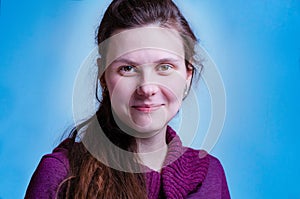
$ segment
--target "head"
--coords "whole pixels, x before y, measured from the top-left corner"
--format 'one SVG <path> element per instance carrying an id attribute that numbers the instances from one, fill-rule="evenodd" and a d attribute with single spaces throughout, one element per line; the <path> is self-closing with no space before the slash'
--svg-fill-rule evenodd
<path id="1" fill-rule="evenodd" d="M 186 20 L 182 15 L 176 5 L 170 0 L 113 0 L 105 12 L 98 29 L 96 39 L 99 46 L 100 59 L 98 60 L 99 70 L 99 79 L 102 90 L 102 99 L 97 98 L 101 103 L 96 115 L 96 120 L 92 119 L 83 124 L 79 129 L 75 129 L 72 137 L 75 143 L 76 135 L 80 128 L 86 128 L 84 137 L 90 137 L 92 142 L 106 159 L 121 165 L 128 165 L 129 171 L 134 165 L 132 159 L 122 156 L 118 151 L 114 151 L 99 139 L 94 139 L 96 133 L 93 128 L 98 121 L 104 133 L 114 145 L 129 151 L 136 152 L 135 136 L 129 135 L 121 128 L 123 123 L 132 130 L 146 136 L 151 136 L 153 132 L 165 125 L 175 115 L 188 91 L 194 76 L 198 72 L 194 66 L 194 47 L 196 43 L 196 38 Z M 65 194 L 73 198 L 92 198 L 96 196 L 100 198 L 114 198 L 118 196 L 122 198 L 148 198 L 144 175 L 139 173 L 126 172 L 109 167 L 91 155 L 82 143 L 79 147 L 73 147 L 70 154 L 70 179 L 64 183 L 66 188 Z M 176 44 L 174 48 L 168 49 L 157 46 L 150 48 L 141 45 L 137 50 L 130 50 L 119 54 L 111 59 L 111 55 L 120 49 L 130 46 L 137 41 L 135 35 L 137 29 L 142 31 L 155 30 L 146 28 L 156 28 L 158 34 L 167 35 L 168 39 L 173 38 Z M 125 37 L 117 37 L 122 44 L 122 48 L 116 42 L 117 48 L 113 48 L 110 42 L 106 45 L 100 45 L 112 36 L 124 35 L 128 33 L 135 33 Z M 127 116 L 131 117 L 128 123 L 122 119 Z M 147 41 L 151 41 L 154 37 L 149 37 Z M 115 110 L 118 117 L 113 116 Z M 100 70 L 104 65 L 105 71 Z M 148 126 L 149 123 L 157 124 Z M 115 121 L 117 117 L 121 121 Z M 158 118 L 158 121 L 150 121 Z M 163 122 L 159 121 L 162 116 Z M 174 42 L 170 42 L 171 47 Z M 165 109 L 161 110 L 164 105 Z"/>
<path id="2" fill-rule="evenodd" d="M 134 136 L 149 136 L 166 126 L 166 125 L 178 111 L 182 101 L 186 96 L 190 88 L 191 83 L 195 74 L 200 71 L 194 67 L 194 49 L 196 42 L 196 38 L 186 20 L 182 15 L 176 5 L 170 0 L 161 1 L 161 0 L 144 1 L 134 0 L 115 0 L 110 5 L 106 11 L 100 24 L 96 38 L 99 46 L 99 53 L 102 58 L 98 60 L 99 72 L 99 77 L 102 88 L 102 101 L 109 101 L 116 121 L 123 131 L 134 134 Z M 151 46 L 151 41 L 159 45 Z M 144 134 L 139 134 L 139 132 L 144 132 Z"/>

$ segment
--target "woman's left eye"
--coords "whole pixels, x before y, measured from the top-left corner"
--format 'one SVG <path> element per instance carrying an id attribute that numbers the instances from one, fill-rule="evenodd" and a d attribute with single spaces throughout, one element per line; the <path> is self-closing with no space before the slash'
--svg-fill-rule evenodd
<path id="1" fill-rule="evenodd" d="M 158 70 L 161 71 L 168 71 L 174 68 L 173 67 L 173 66 L 169 64 L 162 64 L 158 66 Z"/>

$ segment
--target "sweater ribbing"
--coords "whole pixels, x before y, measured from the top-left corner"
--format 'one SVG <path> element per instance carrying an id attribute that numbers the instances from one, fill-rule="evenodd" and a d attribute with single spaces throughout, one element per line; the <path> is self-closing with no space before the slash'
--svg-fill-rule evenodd
<path id="1" fill-rule="evenodd" d="M 209 164 L 209 160 L 207 156 L 200 158 L 199 155 L 199 151 L 189 148 L 183 146 L 179 138 L 176 134 L 174 130 L 169 127 L 168 126 L 167 131 L 166 141 L 168 145 L 168 152 L 162 168 L 161 173 L 154 171 L 148 172 L 146 176 L 146 180 L 148 189 L 148 196 L 150 199 L 155 198 L 185 198 L 191 193 L 197 190 L 201 185 L 207 173 Z M 161 191 L 158 189 L 162 189 Z"/>
<path id="2" fill-rule="evenodd" d="M 145 174 L 149 199 L 168 198 L 176 199 L 180 198 L 197 199 L 201 198 L 210 199 L 230 199 L 230 197 L 223 168 L 218 159 L 208 154 L 207 154 L 203 151 L 196 150 L 182 146 L 180 139 L 172 129 L 168 126 L 166 137 L 166 141 L 168 145 L 168 151 L 163 166 L 160 173 L 156 171 L 150 170 Z M 36 199 L 51 198 L 55 198 L 59 184 L 68 177 L 69 168 L 68 149 L 72 143 L 69 138 L 67 139 L 54 149 L 52 153 L 44 156 L 38 166 L 32 177 L 26 193 L 25 198 Z"/>

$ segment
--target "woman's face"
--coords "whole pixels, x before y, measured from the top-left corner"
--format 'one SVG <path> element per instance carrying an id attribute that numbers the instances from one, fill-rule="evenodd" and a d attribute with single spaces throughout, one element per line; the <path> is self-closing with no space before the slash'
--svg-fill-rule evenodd
<path id="1" fill-rule="evenodd" d="M 105 77 L 106 85 L 108 89 L 111 101 L 112 108 L 116 121 L 120 120 L 120 122 L 131 129 L 135 130 L 141 137 L 151 135 L 164 130 L 169 121 L 175 116 L 181 105 L 186 89 L 189 87 L 192 75 L 192 71 L 186 69 L 184 57 L 183 45 L 179 48 L 173 49 L 159 48 L 147 45 L 140 45 L 141 41 L 146 41 L 137 35 L 130 33 L 130 36 L 118 38 L 117 42 L 109 47 L 108 54 L 113 54 L 121 49 L 127 50 L 112 59 L 105 71 Z M 161 39 L 165 41 L 169 37 L 165 33 L 160 36 L 156 35 L 154 39 Z"/>

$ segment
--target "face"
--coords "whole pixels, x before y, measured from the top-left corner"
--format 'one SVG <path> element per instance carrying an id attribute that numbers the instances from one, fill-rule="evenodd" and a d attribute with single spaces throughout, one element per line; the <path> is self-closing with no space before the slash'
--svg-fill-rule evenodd
<path id="1" fill-rule="evenodd" d="M 131 42 L 136 42 L 138 37 L 135 36 L 131 37 L 122 37 L 123 41 L 118 40 L 116 47 L 127 50 L 119 56 L 115 56 L 107 66 L 105 72 L 105 80 L 109 93 L 111 101 L 112 109 L 115 119 L 122 130 L 128 133 L 137 132 L 134 136 L 150 136 L 165 129 L 167 124 L 175 115 L 180 108 L 185 91 L 189 87 L 191 79 L 192 71 L 186 69 L 184 57 L 183 45 L 181 44 L 181 49 L 177 48 L 173 50 L 146 46 L 140 46 L 128 52 L 134 44 Z M 117 49 L 109 47 L 108 54 L 114 54 Z M 166 39 L 165 37 L 160 39 Z"/>

